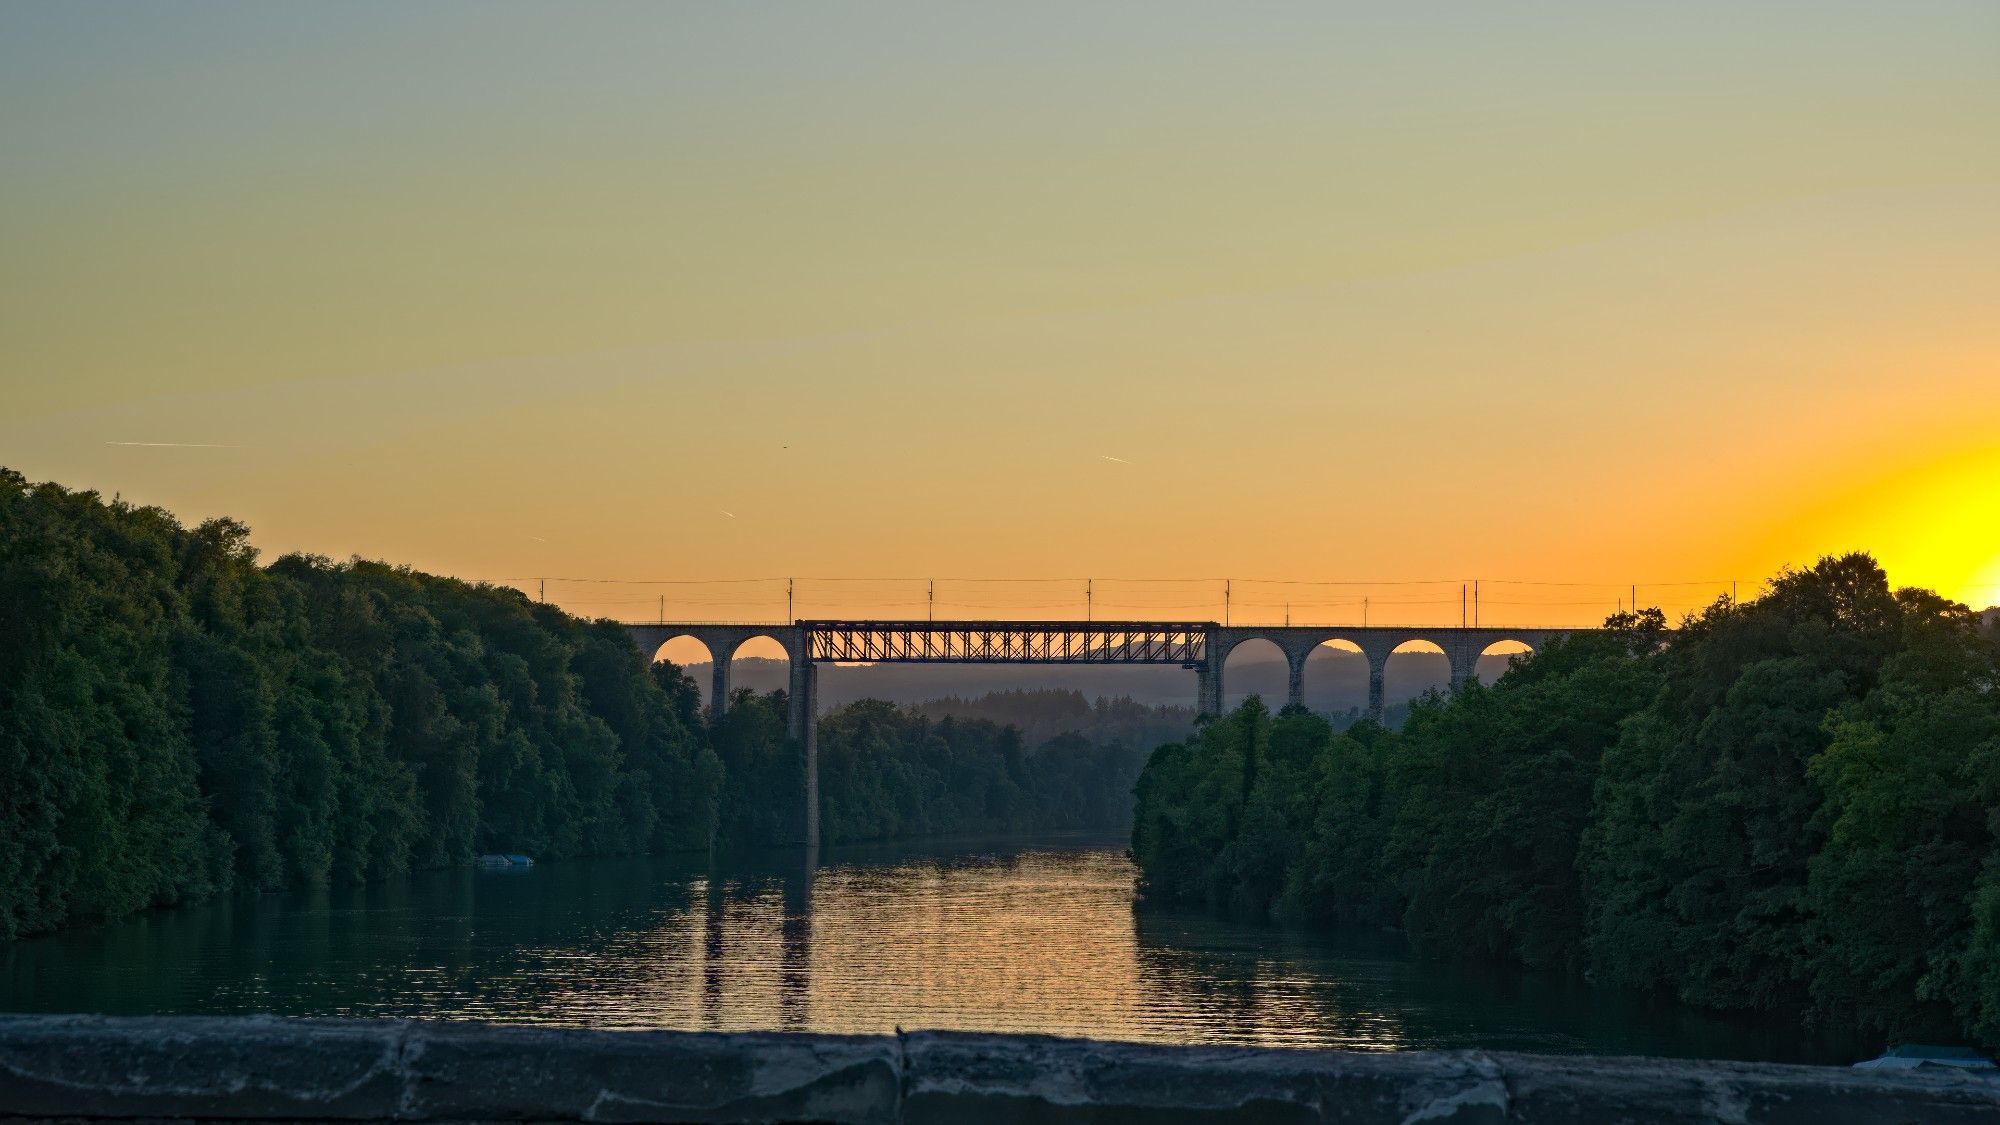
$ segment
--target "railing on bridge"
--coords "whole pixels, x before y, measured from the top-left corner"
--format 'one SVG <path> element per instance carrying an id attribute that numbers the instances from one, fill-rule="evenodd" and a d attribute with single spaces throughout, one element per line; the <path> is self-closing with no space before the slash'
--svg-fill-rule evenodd
<path id="1" fill-rule="evenodd" d="M 869 621 L 801 621 L 810 660 L 849 662 L 1151 664 L 1194 666 L 1204 661 L 1206 636 L 1213 623 L 970 622 L 963 623 Z"/>

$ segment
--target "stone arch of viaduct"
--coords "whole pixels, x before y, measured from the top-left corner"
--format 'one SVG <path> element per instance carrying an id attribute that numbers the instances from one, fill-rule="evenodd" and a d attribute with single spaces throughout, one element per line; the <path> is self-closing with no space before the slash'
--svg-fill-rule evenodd
<path id="1" fill-rule="evenodd" d="M 732 658 L 747 642 L 761 638 L 772 639 L 784 649 L 788 662 L 788 734 L 803 746 L 806 778 L 804 842 L 816 846 L 820 838 L 816 730 L 816 694 L 817 664 L 809 658 L 807 630 L 801 625 L 634 624 L 626 626 L 637 647 L 650 662 L 668 641 L 688 636 L 702 643 L 710 653 L 711 675 L 710 706 L 711 720 L 719 720 L 726 714 L 732 690 L 730 680 Z"/>
<path id="2" fill-rule="evenodd" d="M 1367 660 L 1369 671 L 1368 715 L 1378 721 L 1383 715 L 1385 674 L 1389 658 L 1399 647 L 1414 641 L 1428 642 L 1443 652 L 1450 665 L 1453 688 L 1473 680 L 1479 658 L 1496 643 L 1517 642 L 1538 653 L 1552 637 L 1577 630 L 1550 629 L 1379 627 L 1215 627 L 1208 630 L 1203 665 L 1198 668 L 1197 707 L 1201 714 L 1220 714 L 1224 690 L 1223 671 L 1230 654 L 1243 643 L 1261 640 L 1273 644 L 1284 656 L 1288 666 L 1287 704 L 1302 704 L 1305 663 L 1314 651 L 1327 642 L 1343 642 L 1355 646 Z"/>
<path id="3" fill-rule="evenodd" d="M 701 642 L 711 655 L 711 714 L 717 718 L 726 712 L 731 692 L 730 661 L 747 642 L 761 638 L 773 640 L 784 650 L 790 666 L 789 697 L 796 700 L 809 694 L 802 681 L 810 677 L 814 663 L 806 658 L 805 630 L 799 625 L 748 625 L 665 624 L 661 625 L 627 625 L 628 630 L 643 655 L 653 659 L 668 641 L 688 637 Z M 793 733 L 798 735 L 803 714 L 795 704 L 792 708 Z"/>
<path id="4" fill-rule="evenodd" d="M 626 625 L 638 650 L 651 660 L 669 640 L 687 636 L 701 642 L 711 655 L 710 717 L 721 720 L 730 705 L 730 661 L 746 642 L 765 637 L 779 644 L 788 657 L 788 732 L 803 747 L 806 780 L 804 838 L 809 845 L 819 842 L 816 707 L 818 663 L 851 659 L 920 663 L 1040 663 L 1177 665 L 1197 673 L 1197 713 L 1215 716 L 1222 709 L 1224 670 L 1229 654 L 1245 642 L 1264 640 L 1276 646 L 1288 662 L 1288 704 L 1302 703 L 1305 662 L 1318 647 L 1330 641 L 1352 643 L 1369 662 L 1369 716 L 1379 720 L 1383 715 L 1384 675 L 1390 655 L 1409 641 L 1430 642 L 1449 659 L 1454 688 L 1472 680 L 1479 657 L 1496 643 L 1518 642 L 1537 652 L 1556 636 L 1581 630 L 1425 627 L 1233 627 L 1207 623 L 1071 622 L 995 622 L 796 622 L 788 625 L 669 623 Z"/>

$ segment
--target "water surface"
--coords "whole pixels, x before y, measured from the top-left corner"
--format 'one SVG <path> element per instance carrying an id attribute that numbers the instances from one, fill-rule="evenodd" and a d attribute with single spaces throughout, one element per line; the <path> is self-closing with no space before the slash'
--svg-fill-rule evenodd
<path id="1" fill-rule="evenodd" d="M 237 897 L 0 946 L 0 1010 L 121 1013 L 243 1013 L 468 1019 L 595 1028 L 764 1029 L 857 1033 L 942 1028 L 1079 1035 L 1142 1041 L 1384 1049 L 1455 1047 L 1845 1062 L 1856 1054 L 1788 1028 L 1753 1029 L 1682 1008 L 1533 977 L 1478 974 L 1414 960 L 1392 934 L 1319 934 L 1132 910 L 1134 870 L 1118 841 L 1059 838 L 760 854 L 712 863 L 706 857 L 553 862 L 522 871 L 441 870 L 361 888 Z"/>

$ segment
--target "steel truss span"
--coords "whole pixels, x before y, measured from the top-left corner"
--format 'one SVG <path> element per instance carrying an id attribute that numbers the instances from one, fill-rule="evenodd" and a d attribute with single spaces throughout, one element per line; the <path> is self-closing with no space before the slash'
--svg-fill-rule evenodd
<path id="1" fill-rule="evenodd" d="M 1194 666 L 1205 660 L 1206 638 L 1214 623 L 1106 622 L 963 622 L 809 621 L 798 623 L 805 636 L 809 660 L 847 662 L 1140 664 Z"/>

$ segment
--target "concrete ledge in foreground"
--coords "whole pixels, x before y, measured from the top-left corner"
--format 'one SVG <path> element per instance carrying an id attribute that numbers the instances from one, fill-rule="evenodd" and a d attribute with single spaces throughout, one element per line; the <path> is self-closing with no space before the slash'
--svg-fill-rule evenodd
<path id="1" fill-rule="evenodd" d="M 1801 1123 L 2000 1122 L 2000 1081 L 1959 1073 L 1904 1073 L 1727 1062 L 1455 1052 L 1365 1053 L 1153 1046 L 1025 1036 L 917 1032 L 903 1037 L 571 1031 L 470 1024 L 228 1017 L 0 1016 L 0 1122 L 180 1121 L 475 1121 L 948 1123 L 1226 1121 L 1394 1123 L 1769 1122 Z"/>

